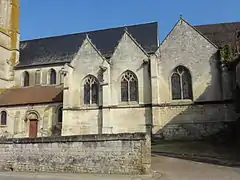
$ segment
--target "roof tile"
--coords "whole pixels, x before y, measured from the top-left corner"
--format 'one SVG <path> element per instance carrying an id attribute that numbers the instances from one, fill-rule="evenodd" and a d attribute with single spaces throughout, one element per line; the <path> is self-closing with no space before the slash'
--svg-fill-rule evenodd
<path id="1" fill-rule="evenodd" d="M 7 89 L 0 94 L 0 106 L 20 105 L 42 103 L 63 102 L 63 87 L 61 86 L 42 86 L 38 85 L 40 86 L 32 86 L 28 87 L 16 88 Z"/>
<path id="2" fill-rule="evenodd" d="M 240 22 L 234 22 L 230 23 L 225 23 L 213 24 L 201 25 L 193 26 L 216 45 L 219 47 L 221 47 L 227 44 L 233 45 L 234 48 L 235 44 L 235 40 L 236 32 L 239 31 L 240 31 Z"/>
<path id="3" fill-rule="evenodd" d="M 30 66 L 39 65 L 43 65 L 57 63 L 67 63 L 71 61 L 74 57 L 87 35 L 91 40 L 91 41 L 102 54 L 107 58 L 113 54 L 114 50 L 122 36 L 126 28 L 124 27 L 119 27 L 115 28 L 94 31 L 65 35 L 45 38 L 23 41 L 20 42 L 20 58 L 19 63 L 16 67 Z M 127 26 L 127 30 L 144 49 L 148 53 L 152 53 L 156 51 L 158 47 L 158 38 L 157 22 L 141 24 L 131 26 Z"/>

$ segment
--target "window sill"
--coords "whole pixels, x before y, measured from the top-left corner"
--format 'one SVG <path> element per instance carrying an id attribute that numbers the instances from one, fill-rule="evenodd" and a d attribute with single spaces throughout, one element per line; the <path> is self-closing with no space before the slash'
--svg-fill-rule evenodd
<path id="1" fill-rule="evenodd" d="M 4 128 L 8 126 L 6 125 L 0 125 L 0 128 Z"/>
<path id="2" fill-rule="evenodd" d="M 129 107 L 138 105 L 140 104 L 136 101 L 130 101 L 128 102 L 121 102 L 117 105 L 120 106 L 129 106 Z"/>
<path id="3" fill-rule="evenodd" d="M 81 104 L 80 108 L 81 107 L 86 108 L 98 108 L 99 107 L 98 104 Z"/>
<path id="4" fill-rule="evenodd" d="M 189 99 L 180 99 L 178 100 L 171 100 L 171 102 L 170 103 L 174 105 L 175 105 L 182 104 L 180 105 L 185 104 L 193 104 L 194 103 L 193 100 Z"/>

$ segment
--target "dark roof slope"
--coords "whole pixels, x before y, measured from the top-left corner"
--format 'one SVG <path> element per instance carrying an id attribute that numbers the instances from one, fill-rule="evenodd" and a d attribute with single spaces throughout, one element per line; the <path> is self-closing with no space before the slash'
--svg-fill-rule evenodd
<path id="1" fill-rule="evenodd" d="M 230 44 L 234 46 L 234 42 L 237 30 L 238 31 L 240 31 L 240 22 L 234 22 L 230 23 L 225 23 L 213 24 L 201 25 L 193 26 L 211 41 L 216 45 L 219 47 L 224 46 L 222 45 Z"/>
<path id="2" fill-rule="evenodd" d="M 63 100 L 63 87 L 61 86 L 33 86 L 31 87 L 17 88 L 7 89 L 0 94 L 0 106 L 6 106 L 21 105 L 34 104 L 43 103 L 62 102 Z"/>
<path id="3" fill-rule="evenodd" d="M 158 44 L 158 35 L 157 22 L 152 23 L 140 24 L 136 25 L 100 30 L 80 33 L 60 36 L 44 38 L 24 41 L 21 41 L 20 46 L 20 63 L 15 67 L 40 65 L 56 63 L 63 63 L 71 61 L 83 42 L 86 37 L 87 33 L 92 42 L 103 55 L 107 58 L 113 54 L 114 50 L 127 27 L 127 30 L 144 49 L 148 53 L 152 53 L 156 51 Z"/>

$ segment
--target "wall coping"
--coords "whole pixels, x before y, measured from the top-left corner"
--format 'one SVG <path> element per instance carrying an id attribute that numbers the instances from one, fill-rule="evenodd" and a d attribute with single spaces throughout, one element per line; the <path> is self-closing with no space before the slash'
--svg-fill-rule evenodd
<path id="1" fill-rule="evenodd" d="M 146 138 L 146 133 L 121 133 L 117 134 L 100 134 L 83 135 L 63 136 L 55 136 L 47 137 L 27 138 L 12 138 L 0 140 L 0 144 L 27 144 L 46 143 L 56 143 L 75 142 L 93 142 L 112 141 L 129 141 L 133 140 L 136 141 L 145 140 Z"/>

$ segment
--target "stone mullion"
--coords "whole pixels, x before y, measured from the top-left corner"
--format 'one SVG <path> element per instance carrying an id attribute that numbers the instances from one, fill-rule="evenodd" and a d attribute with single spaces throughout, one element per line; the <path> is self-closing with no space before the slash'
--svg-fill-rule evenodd
<path id="1" fill-rule="evenodd" d="M 89 103 L 92 104 L 92 84 L 90 82 L 89 86 L 90 84 L 90 89 L 89 90 L 90 92 L 90 96 Z"/>
<path id="2" fill-rule="evenodd" d="M 132 101 L 131 100 L 130 95 L 130 81 L 126 81 L 128 82 L 128 88 L 127 86 L 128 90 L 128 102 Z"/>
<path id="3" fill-rule="evenodd" d="M 180 78 L 180 85 L 181 95 L 181 99 L 183 99 L 183 86 L 182 81 L 183 83 L 182 78 L 182 74 L 179 74 Z"/>

